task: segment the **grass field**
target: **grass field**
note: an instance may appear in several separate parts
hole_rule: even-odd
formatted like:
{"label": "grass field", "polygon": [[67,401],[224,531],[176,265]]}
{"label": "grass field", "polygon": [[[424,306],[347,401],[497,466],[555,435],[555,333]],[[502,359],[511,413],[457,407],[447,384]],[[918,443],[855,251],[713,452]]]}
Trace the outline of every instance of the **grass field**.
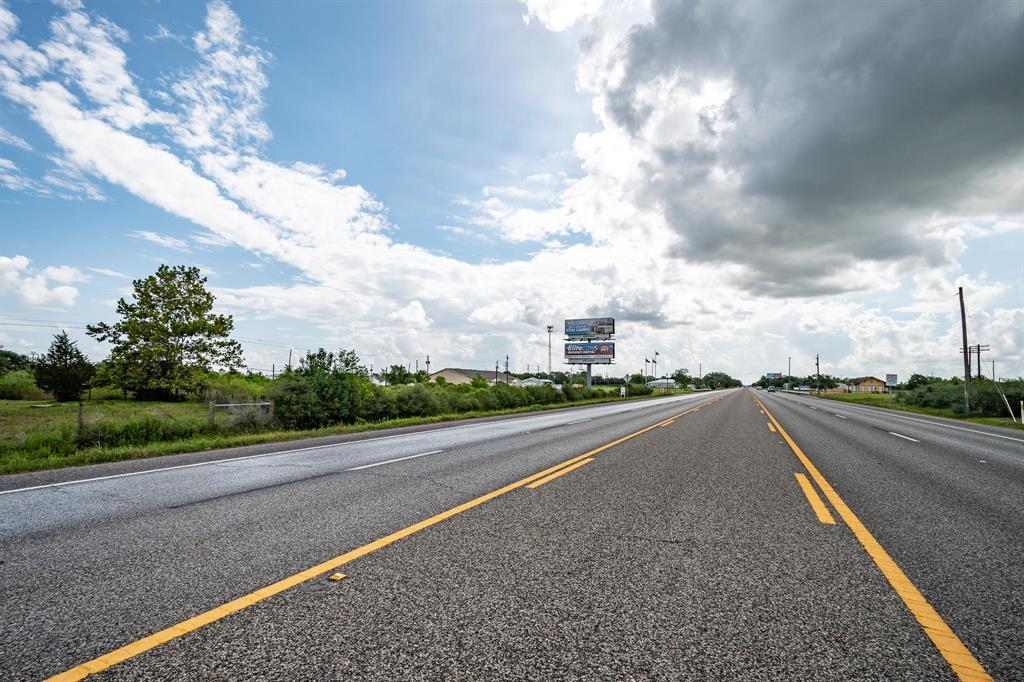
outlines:
{"label": "grass field", "polygon": [[1010,417],[1001,418],[993,417],[965,417],[947,409],[931,408],[905,404],[897,401],[894,396],[892,400],[885,394],[857,393],[844,394],[824,393],[819,396],[812,393],[812,397],[897,410],[925,415],[949,418],[981,424],[1016,429],[1024,429],[1024,426],[1014,422]]}
{"label": "grass field", "polygon": [[[52,444],[72,441],[78,417],[78,403],[67,403],[0,400],[0,474],[7,474],[231,447],[424,424],[506,414],[524,413],[619,401],[624,400],[616,396],[596,399],[502,410],[470,412],[328,427],[323,429],[300,431],[266,430],[253,433],[206,433],[187,438],[160,441],[125,447],[95,447],[58,451]],[[206,423],[208,406],[195,402],[141,402],[118,400],[103,400],[84,403],[85,423],[111,422],[127,424],[154,418],[162,423]],[[231,417],[218,411],[217,423],[222,424]],[[626,400],[656,399],[657,395],[626,398]]]}

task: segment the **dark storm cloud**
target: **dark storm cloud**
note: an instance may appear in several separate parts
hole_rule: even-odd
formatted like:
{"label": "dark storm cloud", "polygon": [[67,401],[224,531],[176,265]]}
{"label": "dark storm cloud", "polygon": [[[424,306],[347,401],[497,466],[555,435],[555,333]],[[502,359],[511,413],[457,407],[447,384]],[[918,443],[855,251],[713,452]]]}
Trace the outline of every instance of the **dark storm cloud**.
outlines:
{"label": "dark storm cloud", "polygon": [[[746,264],[751,272],[750,286],[784,295],[832,293],[838,286],[824,280],[857,262],[917,259],[924,265],[940,265],[945,257],[940,245],[921,237],[922,227],[931,217],[962,213],[965,206],[982,206],[989,214],[1019,210],[1021,189],[988,180],[1021,164],[1024,143],[1024,3],[758,3],[738,4],[654,3],[654,22],[631,31],[624,45],[625,79],[607,94],[608,111],[619,124],[639,137],[655,112],[642,87],[670,79],[677,84],[673,96],[682,97],[698,92],[701,81],[728,78],[733,96],[716,120],[701,113],[701,138],[673,146],[651,139],[656,158],[645,200],[657,203],[681,237],[674,254],[693,260]],[[739,173],[739,193],[716,194],[706,180],[715,166]]]}

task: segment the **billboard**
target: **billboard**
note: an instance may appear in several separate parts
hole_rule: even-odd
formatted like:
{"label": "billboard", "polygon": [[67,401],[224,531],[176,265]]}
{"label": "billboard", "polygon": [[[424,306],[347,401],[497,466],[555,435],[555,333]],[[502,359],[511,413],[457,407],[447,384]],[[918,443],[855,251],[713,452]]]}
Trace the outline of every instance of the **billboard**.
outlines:
{"label": "billboard", "polygon": [[568,319],[564,321],[565,335],[568,338],[607,339],[615,334],[615,322],[614,318],[608,317],[598,318]]}
{"label": "billboard", "polygon": [[897,378],[897,374],[886,374],[886,378],[885,383],[887,387],[894,387],[898,384]]}
{"label": "billboard", "polygon": [[615,342],[573,342],[565,344],[565,362],[572,364],[611,364],[615,356]]}
{"label": "billboard", "polygon": [[780,372],[770,372],[766,373],[766,378],[771,379],[778,379],[782,377],[782,373]]}

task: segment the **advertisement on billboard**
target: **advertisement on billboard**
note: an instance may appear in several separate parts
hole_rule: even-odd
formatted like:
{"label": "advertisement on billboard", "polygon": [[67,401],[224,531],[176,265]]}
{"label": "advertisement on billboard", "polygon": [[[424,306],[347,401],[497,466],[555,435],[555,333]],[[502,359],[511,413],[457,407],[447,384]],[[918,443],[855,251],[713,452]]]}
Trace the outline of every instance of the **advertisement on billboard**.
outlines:
{"label": "advertisement on billboard", "polygon": [[578,343],[565,343],[565,362],[572,364],[611,364],[615,356],[615,346],[613,342],[582,342]]}
{"label": "advertisement on billboard", "polygon": [[780,372],[770,372],[766,373],[766,378],[771,379],[777,379],[782,377],[782,373]]}
{"label": "advertisement on billboard", "polygon": [[564,320],[565,328],[565,336],[568,338],[577,338],[606,339],[615,334],[615,322],[614,318],[607,317],[597,318],[570,319]]}

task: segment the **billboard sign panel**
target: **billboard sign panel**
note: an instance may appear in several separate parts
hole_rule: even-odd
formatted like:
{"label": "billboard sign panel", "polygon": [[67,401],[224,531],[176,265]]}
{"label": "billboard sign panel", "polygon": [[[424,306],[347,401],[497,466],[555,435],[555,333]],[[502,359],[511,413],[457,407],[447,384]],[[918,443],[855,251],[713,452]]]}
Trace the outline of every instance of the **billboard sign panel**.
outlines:
{"label": "billboard sign panel", "polygon": [[766,373],[766,378],[771,379],[778,379],[782,377],[782,373],[780,372],[768,372],[770,373]]}
{"label": "billboard sign panel", "polygon": [[894,387],[898,384],[897,378],[897,374],[886,374],[886,378],[885,383],[887,387]]}
{"label": "billboard sign panel", "polygon": [[570,319],[564,320],[565,328],[565,336],[568,338],[591,339],[606,339],[615,334],[615,322],[614,318],[608,317],[596,318]]}
{"label": "billboard sign panel", "polygon": [[575,342],[565,344],[565,361],[570,364],[611,364],[615,356],[615,347],[614,342]]}

